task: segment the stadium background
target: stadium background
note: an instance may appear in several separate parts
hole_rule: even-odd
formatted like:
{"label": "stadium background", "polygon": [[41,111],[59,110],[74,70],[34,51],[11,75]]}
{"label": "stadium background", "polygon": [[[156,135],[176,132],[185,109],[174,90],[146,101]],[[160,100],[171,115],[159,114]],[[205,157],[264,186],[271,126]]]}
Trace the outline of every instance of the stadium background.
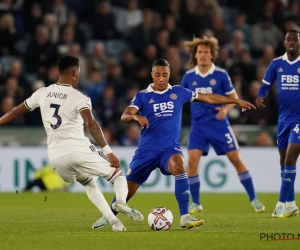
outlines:
{"label": "stadium background", "polygon": [[[286,0],[138,0],[113,0],[109,1],[93,0],[0,0],[0,116],[17,105],[39,88],[56,82],[58,74],[55,64],[59,55],[68,54],[79,57],[81,70],[80,90],[92,98],[94,115],[102,127],[108,142],[114,149],[120,158],[125,172],[138,142],[140,130],[136,124],[125,125],[120,123],[120,116],[125,108],[136,92],[146,87],[151,81],[150,75],[151,65],[154,60],[162,57],[168,60],[171,66],[171,85],[179,85],[184,72],[189,69],[188,56],[182,43],[194,36],[215,36],[219,41],[219,57],[215,64],[227,70],[240,98],[254,102],[258,90],[265,71],[272,59],[284,53],[283,41],[285,32],[291,29],[299,29],[300,21],[299,2]],[[230,111],[229,118],[242,149],[242,155],[254,178],[258,191],[277,192],[280,184],[279,157],[276,148],[277,102],[276,87],[266,99],[266,109],[252,110],[242,114],[237,107]],[[0,191],[12,191],[23,188],[29,180],[33,178],[35,170],[47,164],[46,138],[38,109],[0,129]],[[212,149],[210,157],[203,158],[201,174],[203,191],[220,192],[243,191],[234,170],[225,157],[217,158]],[[158,180],[155,172],[142,190],[152,192],[173,190],[173,179],[162,177]],[[185,105],[183,115],[183,127],[181,143],[185,152],[190,120],[189,106]],[[110,192],[112,188],[102,186],[103,190]],[[263,184],[266,176],[270,178],[270,182]],[[73,191],[82,190],[74,186]]]}

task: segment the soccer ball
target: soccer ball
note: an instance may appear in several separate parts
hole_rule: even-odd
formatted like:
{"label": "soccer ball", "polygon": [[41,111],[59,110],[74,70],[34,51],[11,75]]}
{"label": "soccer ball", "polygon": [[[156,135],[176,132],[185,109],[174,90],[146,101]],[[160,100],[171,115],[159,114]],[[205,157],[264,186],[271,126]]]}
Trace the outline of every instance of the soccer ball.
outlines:
{"label": "soccer ball", "polygon": [[155,208],[149,213],[148,218],[148,223],[151,229],[155,231],[162,231],[170,229],[172,225],[173,221],[173,216],[171,212],[171,211],[164,207],[158,207],[156,208]]}

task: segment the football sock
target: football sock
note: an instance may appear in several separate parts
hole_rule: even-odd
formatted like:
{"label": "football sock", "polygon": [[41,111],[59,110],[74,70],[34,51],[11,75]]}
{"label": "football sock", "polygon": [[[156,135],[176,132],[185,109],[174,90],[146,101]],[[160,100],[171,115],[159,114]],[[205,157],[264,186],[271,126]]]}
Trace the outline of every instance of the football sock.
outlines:
{"label": "football sock", "polygon": [[115,215],[112,212],[105,198],[100,190],[97,185],[95,180],[93,180],[86,185],[85,184],[85,189],[88,197],[93,204],[98,208],[107,219],[110,222],[117,219]]}
{"label": "football sock", "polygon": [[241,174],[238,174],[241,184],[243,185],[249,197],[250,203],[254,199],[256,198],[255,193],[255,191],[251,175],[250,175],[249,171],[247,171]]}
{"label": "football sock", "polygon": [[282,176],[282,182],[281,186],[280,193],[279,201],[284,203],[287,202],[288,197],[293,188],[296,175],[296,166],[284,166],[284,172]]}
{"label": "football sock", "polygon": [[[295,201],[294,184],[287,198],[287,204],[285,204],[289,207],[293,207],[296,206]],[[284,166],[281,166],[281,178],[282,178],[284,170]]]}
{"label": "football sock", "polygon": [[175,194],[178,204],[180,212],[180,216],[187,214],[188,214],[189,200],[190,193],[188,179],[186,172],[175,176]]}
{"label": "football sock", "polygon": [[192,202],[196,204],[200,205],[200,184],[199,175],[195,175],[197,176],[192,176],[188,177],[189,185],[192,198]]}
{"label": "football sock", "polygon": [[116,174],[110,182],[113,183],[115,195],[116,195],[116,201],[124,203],[126,203],[126,199],[128,194],[128,188],[127,181],[123,173],[120,170],[120,172]]}

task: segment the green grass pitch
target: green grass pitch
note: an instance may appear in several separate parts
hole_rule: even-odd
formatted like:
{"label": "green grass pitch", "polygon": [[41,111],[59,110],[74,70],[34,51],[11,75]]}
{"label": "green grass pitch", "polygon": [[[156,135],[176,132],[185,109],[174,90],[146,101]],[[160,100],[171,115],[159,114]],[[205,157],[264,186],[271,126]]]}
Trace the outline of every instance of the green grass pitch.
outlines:
{"label": "green grass pitch", "polygon": [[[127,228],[127,232],[116,233],[112,231],[110,226],[97,230],[91,229],[91,225],[101,216],[96,207],[90,202],[85,194],[65,193],[21,193],[17,194],[0,194],[0,250],[106,250],[123,249],[127,250],[162,249],[166,250],[189,249],[217,250],[226,249],[234,250],[261,249],[265,250],[272,249],[300,249],[300,241],[272,241],[260,240],[260,233],[293,233],[296,237],[300,231],[300,218],[296,217],[284,219],[274,219],[270,216],[278,198],[278,194],[258,194],[259,199],[266,205],[266,213],[255,213],[250,206],[246,194],[202,194],[202,201],[204,211],[197,215],[205,220],[205,225],[198,229],[184,230],[179,228],[179,215],[176,201],[173,194],[150,194],[138,193],[129,204],[140,210],[145,215],[145,222],[134,222],[125,216],[120,214],[121,219]],[[147,223],[147,216],[153,207],[164,206],[171,210],[174,216],[174,222],[172,228],[168,231],[151,231]],[[109,203],[113,194],[105,194]]]}

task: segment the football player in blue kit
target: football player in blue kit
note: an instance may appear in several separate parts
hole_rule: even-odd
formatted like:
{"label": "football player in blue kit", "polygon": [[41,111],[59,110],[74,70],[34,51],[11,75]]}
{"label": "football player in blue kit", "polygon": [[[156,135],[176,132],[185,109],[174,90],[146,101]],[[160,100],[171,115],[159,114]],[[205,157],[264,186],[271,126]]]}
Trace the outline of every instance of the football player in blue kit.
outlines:
{"label": "football player in blue kit", "polygon": [[[179,86],[173,86],[169,85],[170,71],[169,63],[163,59],[158,59],[153,63],[151,75],[154,83],[150,84],[148,88],[137,93],[135,97],[131,102],[124,112],[121,118],[122,122],[127,123],[135,121],[141,125],[142,129],[140,141],[137,149],[130,165],[126,176],[129,190],[127,200],[133,197],[138,189],[147,179],[153,170],[159,168],[162,174],[167,175],[173,175],[175,179],[175,194],[178,204],[180,212],[180,224],[181,228],[191,228],[198,227],[204,224],[204,220],[195,218],[189,215],[188,211],[190,191],[182,151],[180,147],[180,138],[183,103],[197,101],[212,104],[224,104],[235,103],[242,107],[243,111],[247,109],[256,108],[248,102],[234,98],[229,98],[214,94],[201,94]],[[94,224],[95,228],[101,228],[108,224],[106,218],[102,217]],[[140,111],[140,115],[136,114]]]}
{"label": "football player in blue kit", "polygon": [[[236,104],[219,105],[198,103],[194,102],[191,105],[192,124],[188,144],[188,176],[192,200],[189,210],[190,213],[196,213],[202,211],[202,207],[200,199],[200,181],[198,171],[198,167],[201,156],[206,156],[209,152],[210,145],[213,147],[217,155],[226,155],[235,168],[241,183],[244,187],[248,195],[251,205],[256,212],[261,212],[265,210],[264,205],[257,199],[251,175],[241,158],[239,152],[239,146],[228,120],[227,115],[228,111],[233,108]],[[182,86],[196,92],[206,94],[214,93],[224,96],[228,96],[234,99],[238,98],[237,94],[226,71],[214,65],[214,61],[218,55],[218,40],[213,37],[209,37],[198,38],[194,37],[192,41],[186,41],[185,44],[190,54],[190,64],[192,68],[184,74],[182,81]]]}
{"label": "football player in blue kit", "polygon": [[281,174],[282,180],[279,199],[272,216],[276,218],[284,218],[293,216],[298,214],[299,212],[295,202],[294,183],[296,175],[296,164],[300,151],[300,92],[299,88],[300,60],[300,36],[299,31],[291,30],[286,34],[284,42],[286,53],[282,56],[274,59],[269,66],[263,79],[263,84],[260,89],[257,96],[256,103],[258,107],[264,107],[264,101],[274,82],[277,80],[278,101],[279,107],[279,114],[277,132],[277,145],[280,156]]}

